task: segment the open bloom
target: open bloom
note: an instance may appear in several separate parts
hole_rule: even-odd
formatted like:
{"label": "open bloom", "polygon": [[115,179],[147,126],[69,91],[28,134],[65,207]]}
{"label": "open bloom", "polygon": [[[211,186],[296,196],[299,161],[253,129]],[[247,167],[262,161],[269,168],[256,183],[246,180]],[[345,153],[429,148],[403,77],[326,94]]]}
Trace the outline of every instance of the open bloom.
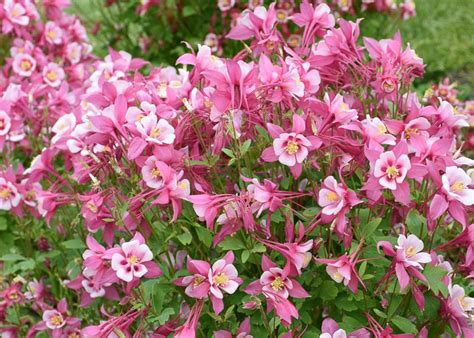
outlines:
{"label": "open bloom", "polygon": [[209,280],[211,284],[210,290],[213,295],[218,298],[222,300],[223,296],[222,290],[229,294],[233,294],[237,289],[239,284],[238,273],[234,265],[228,262],[229,259],[220,259],[214,263],[209,271]]}
{"label": "open bloom", "polygon": [[410,234],[407,238],[405,235],[399,235],[395,248],[397,249],[397,257],[398,261],[403,263],[406,266],[413,266],[422,269],[421,263],[422,264],[431,262],[431,256],[427,253],[421,252],[424,246],[423,242],[414,235]]}
{"label": "open bloom", "polygon": [[204,261],[199,260],[195,260],[188,258],[187,264],[187,268],[188,272],[192,273],[193,275],[183,277],[178,279],[174,281],[175,284],[181,286],[186,286],[185,292],[189,297],[200,299],[208,297],[209,292],[210,288],[210,283],[208,277],[211,267],[209,263]]}
{"label": "open bloom", "polygon": [[145,275],[148,271],[148,270],[144,263],[151,261],[154,256],[148,246],[137,239],[136,239],[123,243],[121,247],[122,252],[113,254],[111,268],[116,271],[117,277],[127,282],[131,282],[133,278],[139,278]]}
{"label": "open bloom", "polygon": [[[13,0],[5,0],[3,5],[5,13],[6,18],[12,23],[22,26],[26,26],[29,22],[29,18],[27,15],[25,7],[20,3]],[[5,34],[11,29],[11,25],[7,25],[6,26],[4,22],[4,26],[3,30]]]}
{"label": "open bloom", "polygon": [[45,28],[45,40],[52,44],[61,44],[63,34],[61,28],[54,22],[50,21],[46,23]]}
{"label": "open bloom", "polygon": [[323,207],[322,212],[327,215],[335,215],[339,213],[347,203],[353,206],[361,202],[356,196],[354,192],[350,191],[341,184],[338,184],[333,176],[329,176],[324,180],[323,184],[323,188],[319,191],[318,204]]}
{"label": "open bloom", "polygon": [[441,178],[442,180],[443,190],[446,194],[448,200],[456,200],[460,202],[465,205],[470,206],[474,204],[474,189],[467,188],[471,185],[472,181],[471,177],[462,169],[457,167],[452,166],[446,168],[446,172]]}
{"label": "open bloom", "polygon": [[308,154],[308,149],[306,148],[312,145],[307,138],[300,134],[292,132],[293,133],[283,133],[277,138],[273,142],[273,146],[275,153],[278,157],[279,162],[290,167],[294,166],[297,163],[302,163],[306,158]]}
{"label": "open bloom", "polygon": [[159,145],[166,144],[172,144],[175,138],[174,129],[169,123],[169,122],[164,119],[159,120],[155,114],[151,114],[144,117],[137,122],[136,121],[136,126],[137,130],[141,133],[145,140]]}
{"label": "open bloom", "polygon": [[11,126],[11,120],[10,116],[5,112],[6,111],[0,110],[0,136],[4,136],[7,135],[10,130]]}
{"label": "open bloom", "polygon": [[62,327],[66,324],[66,322],[63,317],[63,316],[59,311],[55,310],[46,310],[43,314],[43,320],[48,328],[52,330],[61,328]]}
{"label": "open bloom", "polygon": [[52,87],[58,87],[61,83],[64,78],[64,70],[55,63],[49,63],[43,70],[42,75],[43,73],[43,78],[46,83]]}
{"label": "open bloom", "polygon": [[9,210],[19,205],[21,199],[21,195],[18,191],[14,184],[6,180],[2,177],[0,177],[0,210]]}
{"label": "open bloom", "polygon": [[170,170],[168,166],[163,162],[157,160],[155,156],[151,156],[146,160],[145,164],[142,168],[142,175],[145,182],[149,187],[156,189],[162,188],[164,184],[163,173],[164,173]]}
{"label": "open bloom", "polygon": [[14,56],[12,67],[15,73],[19,75],[24,77],[28,77],[32,75],[36,68],[36,61],[31,55],[23,53],[19,53]]}
{"label": "open bloom", "polygon": [[55,133],[55,134],[52,139],[53,144],[57,142],[62,137],[68,135],[73,131],[75,126],[76,126],[76,118],[74,114],[73,113],[69,113],[60,117],[56,122],[52,128],[52,132]]}
{"label": "open bloom", "polygon": [[391,190],[397,190],[397,184],[401,184],[404,180],[406,176],[408,171],[411,167],[410,161],[407,155],[403,154],[398,157],[392,151],[388,151],[381,154],[379,158],[375,163],[374,171],[374,175],[379,181],[380,185]]}

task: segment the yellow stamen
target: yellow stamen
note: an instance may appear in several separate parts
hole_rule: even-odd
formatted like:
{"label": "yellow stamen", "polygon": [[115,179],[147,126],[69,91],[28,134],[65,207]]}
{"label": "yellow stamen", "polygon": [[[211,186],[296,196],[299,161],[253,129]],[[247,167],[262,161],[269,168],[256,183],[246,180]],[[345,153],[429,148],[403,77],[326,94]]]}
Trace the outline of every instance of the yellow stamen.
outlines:
{"label": "yellow stamen", "polygon": [[213,280],[215,284],[219,287],[225,286],[229,280],[229,278],[225,273],[221,272],[214,276]]}
{"label": "yellow stamen", "polygon": [[161,173],[159,169],[157,168],[153,168],[151,172],[152,177],[156,178],[160,177]]}
{"label": "yellow stamen", "polygon": [[331,191],[329,193],[328,191],[327,198],[330,202],[334,202],[338,200],[339,198],[339,197],[335,192]]}
{"label": "yellow stamen", "polygon": [[274,291],[278,291],[282,290],[284,286],[284,282],[281,277],[276,277],[274,281],[271,284],[271,286]]}
{"label": "yellow stamen", "polygon": [[462,182],[456,182],[452,184],[451,187],[450,186],[452,192],[458,193],[464,190],[465,188],[465,184]]}
{"label": "yellow stamen", "polygon": [[139,261],[138,257],[137,257],[133,255],[127,258],[127,262],[132,265],[137,264]]}
{"label": "yellow stamen", "polygon": [[285,149],[288,154],[293,155],[297,153],[299,149],[299,146],[297,142],[293,141],[289,141]]}
{"label": "yellow stamen", "polygon": [[63,323],[63,319],[62,316],[58,315],[54,315],[50,320],[53,325],[58,326],[62,324]]}
{"label": "yellow stamen", "polygon": [[4,199],[4,200],[8,199],[11,195],[11,192],[9,188],[6,187],[1,190],[0,191],[0,199]]}
{"label": "yellow stamen", "polygon": [[409,258],[415,255],[416,253],[416,249],[412,246],[408,247],[405,251],[405,254],[407,258]]}
{"label": "yellow stamen", "polygon": [[399,172],[397,168],[393,166],[387,167],[386,174],[389,179],[393,179],[397,177],[399,174]]}

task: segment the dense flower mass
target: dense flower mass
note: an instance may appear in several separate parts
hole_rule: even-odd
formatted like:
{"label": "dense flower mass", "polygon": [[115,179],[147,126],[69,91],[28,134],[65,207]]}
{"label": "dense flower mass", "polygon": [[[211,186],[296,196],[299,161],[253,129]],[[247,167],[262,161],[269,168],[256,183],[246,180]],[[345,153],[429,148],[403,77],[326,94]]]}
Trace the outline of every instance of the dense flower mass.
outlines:
{"label": "dense flower mass", "polygon": [[[124,51],[111,50],[103,60],[95,56],[79,18],[66,14],[67,0],[45,0],[39,7],[31,0],[0,0],[2,31],[11,46],[0,76],[0,146],[2,153],[0,171],[0,230],[2,246],[0,292],[0,332],[3,337],[205,337],[431,337],[443,333],[460,337],[474,337],[474,302],[470,282],[474,277],[474,160],[461,154],[474,148],[462,135],[474,122],[473,104],[460,102],[448,81],[432,87],[421,100],[413,90],[413,81],[423,75],[425,66],[410,45],[403,44],[400,34],[378,41],[361,35],[359,23],[338,18],[332,10],[355,13],[355,9],[401,10],[403,18],[415,14],[411,0],[391,6],[389,1],[338,1],[316,4],[281,0],[266,7],[259,1],[250,1],[246,10],[236,11],[236,1],[217,1],[222,15],[234,15],[234,24],[225,39],[243,41],[245,48],[231,58],[218,57],[215,39],[208,35],[206,42],[178,58],[176,67],[157,67]],[[142,1],[138,11],[141,15],[160,1]],[[289,24],[299,28],[300,36],[286,37]]]}

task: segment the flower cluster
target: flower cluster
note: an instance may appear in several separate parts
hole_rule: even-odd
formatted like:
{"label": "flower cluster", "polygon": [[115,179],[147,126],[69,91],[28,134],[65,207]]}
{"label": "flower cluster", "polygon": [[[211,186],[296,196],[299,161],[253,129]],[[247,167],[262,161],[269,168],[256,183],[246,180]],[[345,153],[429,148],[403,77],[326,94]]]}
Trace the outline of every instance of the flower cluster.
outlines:
{"label": "flower cluster", "polygon": [[[1,334],[33,337],[41,330],[54,337],[190,337],[201,336],[338,337],[423,337],[443,331],[458,336],[472,336],[474,299],[470,297],[469,280],[474,278],[474,201],[473,160],[461,155],[463,127],[469,127],[469,115],[444,96],[421,102],[412,90],[413,81],[423,75],[425,65],[409,45],[404,46],[399,34],[381,41],[361,36],[358,22],[337,19],[328,5],[279,1],[265,8],[258,3],[241,13],[226,38],[246,42],[246,47],[232,58],[218,57],[207,44],[178,57],[177,67],[157,67],[126,52],[111,50],[103,60],[94,57],[78,19],[62,12],[68,1],[44,1],[46,22],[42,22],[34,4],[28,0],[5,0],[0,11],[4,32],[12,39],[11,56],[3,68],[0,90],[0,138],[3,152],[0,176],[0,209],[4,211],[0,231],[5,230],[12,245],[0,259],[6,273],[0,296]],[[290,4],[287,20],[301,29],[301,42],[295,45],[286,39],[279,25],[281,7]],[[222,12],[233,8],[233,2],[218,1]]]}

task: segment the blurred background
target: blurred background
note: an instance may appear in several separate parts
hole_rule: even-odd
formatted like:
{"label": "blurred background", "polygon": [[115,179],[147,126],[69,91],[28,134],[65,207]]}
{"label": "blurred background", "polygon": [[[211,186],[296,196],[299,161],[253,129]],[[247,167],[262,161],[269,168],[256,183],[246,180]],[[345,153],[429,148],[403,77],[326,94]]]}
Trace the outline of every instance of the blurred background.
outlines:
{"label": "blurred background", "polygon": [[[104,56],[108,53],[108,45],[118,50],[125,50],[137,57],[142,57],[158,65],[173,65],[177,57],[188,50],[183,40],[194,46],[205,43],[213,47],[216,54],[231,55],[244,46],[240,43],[232,41],[224,42],[223,38],[244,8],[262,2],[257,0],[188,0],[72,0],[71,12],[80,16],[89,31],[92,44],[97,55]],[[361,24],[362,35],[378,39],[392,37],[395,32],[400,30],[404,43],[409,42],[426,64],[426,76],[415,85],[421,93],[434,82],[439,82],[445,78],[456,79],[459,99],[471,99],[474,87],[474,0],[326,0],[338,16],[350,19],[364,18]],[[291,15],[292,11],[297,10],[299,1],[287,0],[278,0],[277,8],[284,10],[281,19],[284,25],[285,16]],[[295,28],[288,25],[285,29],[291,30]],[[264,1],[267,6],[271,1]]]}

